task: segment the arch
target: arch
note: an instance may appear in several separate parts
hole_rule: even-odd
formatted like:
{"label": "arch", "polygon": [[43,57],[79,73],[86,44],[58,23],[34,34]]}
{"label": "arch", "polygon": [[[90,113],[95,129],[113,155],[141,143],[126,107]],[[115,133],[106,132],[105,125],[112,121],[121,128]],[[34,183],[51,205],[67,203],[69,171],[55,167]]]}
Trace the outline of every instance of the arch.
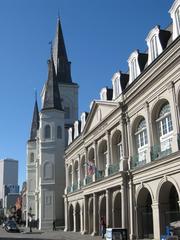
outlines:
{"label": "arch", "polygon": [[46,139],[50,139],[51,137],[51,128],[49,124],[47,124],[46,126],[45,124],[44,131],[44,138]]}
{"label": "arch", "polygon": [[178,221],[180,218],[179,203],[178,205],[179,199],[178,192],[175,186],[172,182],[168,181],[164,181],[161,185],[161,186],[159,190],[158,200],[159,208],[160,232],[161,234],[165,234],[166,225],[167,226],[169,226],[170,223],[176,221]]}
{"label": "arch", "polygon": [[122,157],[122,142],[121,144],[122,140],[121,132],[120,130],[116,130],[113,134],[111,139],[112,149],[112,164],[118,163]]}
{"label": "arch", "polygon": [[102,216],[105,221],[106,223],[106,196],[104,195],[102,195],[99,200],[99,223],[101,219]]}
{"label": "arch", "polygon": [[53,164],[51,162],[47,161],[44,163],[43,169],[43,173],[44,179],[48,180],[49,179],[53,179],[54,173]]}
{"label": "arch", "polygon": [[141,183],[141,185],[139,185],[136,191],[135,200],[136,198],[136,203],[137,205],[137,200],[141,190],[144,188],[146,188],[149,192],[151,196],[153,202],[155,199],[155,198],[151,188],[147,183]]}
{"label": "arch", "polygon": [[106,140],[102,140],[99,145],[98,150],[98,170],[102,171],[103,172],[105,171],[107,160],[107,142]]}
{"label": "arch", "polygon": [[139,192],[137,196],[137,213],[138,231],[138,239],[144,239],[144,238],[148,239],[152,239],[154,234],[153,231],[153,222],[152,209],[151,204],[152,206],[152,200],[151,195],[149,191],[146,187],[142,187]]}
{"label": "arch", "polygon": [[75,207],[76,219],[76,231],[79,232],[80,230],[81,223],[80,222],[80,206],[78,202],[77,202]]}
{"label": "arch", "polygon": [[69,230],[72,231],[74,230],[74,224],[73,211],[73,206],[74,205],[70,204],[69,209]]}
{"label": "arch", "polygon": [[62,127],[61,126],[57,126],[57,139],[62,139]]}
{"label": "arch", "polygon": [[113,226],[114,228],[117,227],[119,228],[122,227],[122,219],[121,204],[121,195],[120,191],[118,191],[114,194],[113,195],[113,220],[112,218],[113,222]]}

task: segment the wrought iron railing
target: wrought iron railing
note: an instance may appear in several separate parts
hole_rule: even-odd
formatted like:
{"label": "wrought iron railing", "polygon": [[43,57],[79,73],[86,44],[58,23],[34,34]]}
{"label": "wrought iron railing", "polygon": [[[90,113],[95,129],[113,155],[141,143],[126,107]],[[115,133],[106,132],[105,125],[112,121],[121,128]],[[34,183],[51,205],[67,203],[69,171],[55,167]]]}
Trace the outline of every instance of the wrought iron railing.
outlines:
{"label": "wrought iron railing", "polygon": [[91,182],[92,184],[92,175],[88,175],[87,177],[86,175],[86,185],[90,184]]}
{"label": "wrought iron railing", "polygon": [[132,157],[131,166],[132,169],[137,167],[144,166],[142,165],[146,164],[146,159],[140,161],[139,158],[139,154],[138,154],[136,155],[135,155]]}
{"label": "wrought iron railing", "polygon": [[74,183],[72,186],[72,188],[73,192],[77,190],[78,188],[78,183]]}
{"label": "wrought iron railing", "polygon": [[152,161],[158,159],[162,158],[163,157],[167,156],[172,153],[172,149],[170,145],[166,150],[163,150],[162,152],[161,147],[159,144],[154,145],[151,149],[151,159]]}
{"label": "wrought iron railing", "polygon": [[105,175],[105,170],[96,170],[95,175],[95,179],[98,180],[103,179]]}
{"label": "wrought iron railing", "polygon": [[108,171],[108,175],[111,175],[117,173],[119,170],[119,163],[115,163],[117,164],[113,164],[109,166]]}
{"label": "wrought iron railing", "polygon": [[72,186],[68,186],[67,189],[67,193],[69,193],[73,191]]}

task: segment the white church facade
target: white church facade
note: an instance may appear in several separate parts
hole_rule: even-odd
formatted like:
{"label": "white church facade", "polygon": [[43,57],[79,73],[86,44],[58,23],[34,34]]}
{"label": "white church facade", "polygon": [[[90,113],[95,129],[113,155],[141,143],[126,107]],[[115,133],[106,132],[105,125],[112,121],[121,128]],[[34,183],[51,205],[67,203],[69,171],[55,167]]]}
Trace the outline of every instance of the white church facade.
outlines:
{"label": "white church facade", "polygon": [[52,224],[55,219],[58,225],[64,225],[64,202],[63,197],[65,182],[64,151],[67,141],[68,129],[77,118],[78,116],[78,85],[72,82],[71,75],[71,70],[67,55],[62,32],[60,20],[58,18],[56,34],[50,58],[48,62],[48,78],[42,90],[41,97],[42,106],[40,112],[38,109],[37,99],[35,102],[30,137],[27,143],[27,214],[26,218],[28,221],[28,214],[32,214],[35,220],[38,220],[39,224],[39,229],[45,229],[52,228]]}
{"label": "white church facade", "polygon": [[120,71],[114,74],[112,78],[112,89],[106,87],[101,90],[99,100],[94,100],[91,105],[90,112],[81,114],[81,121],[75,121],[74,126],[69,129],[69,135],[68,146],[65,153],[66,184],[64,194],[65,220],[65,231],[77,231],[94,235],[99,234],[99,224],[101,215],[105,218],[107,227],[118,227],[127,228],[129,239],[154,239],[159,240],[161,235],[165,234],[165,228],[172,222],[180,220],[180,0],[175,0],[169,12],[173,23],[166,29],[162,29],[158,26],[154,27],[149,33],[146,39],[148,50],[145,54],[135,50],[128,59],[128,72],[124,73]]}

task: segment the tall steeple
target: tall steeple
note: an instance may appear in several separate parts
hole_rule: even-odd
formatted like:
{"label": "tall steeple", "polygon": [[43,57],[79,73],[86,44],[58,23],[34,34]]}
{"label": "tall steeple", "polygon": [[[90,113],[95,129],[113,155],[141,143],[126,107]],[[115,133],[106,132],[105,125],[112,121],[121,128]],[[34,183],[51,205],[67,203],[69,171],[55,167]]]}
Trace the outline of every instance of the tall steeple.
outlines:
{"label": "tall steeple", "polygon": [[45,86],[45,90],[43,102],[42,110],[54,109],[58,110],[62,110],[62,108],[60,96],[58,85],[57,78],[55,71],[54,61],[52,55],[51,58],[48,62],[48,79]]}
{"label": "tall steeple", "polygon": [[68,61],[68,59],[65,46],[62,30],[60,19],[59,17],[58,17],[56,34],[53,46],[53,58],[58,81],[60,83],[72,83],[71,72],[71,62]]}
{"label": "tall steeple", "polygon": [[39,128],[39,112],[38,108],[37,99],[35,99],[35,103],[34,108],[33,116],[31,128],[30,139],[28,140],[32,141],[36,139],[37,135],[37,131]]}

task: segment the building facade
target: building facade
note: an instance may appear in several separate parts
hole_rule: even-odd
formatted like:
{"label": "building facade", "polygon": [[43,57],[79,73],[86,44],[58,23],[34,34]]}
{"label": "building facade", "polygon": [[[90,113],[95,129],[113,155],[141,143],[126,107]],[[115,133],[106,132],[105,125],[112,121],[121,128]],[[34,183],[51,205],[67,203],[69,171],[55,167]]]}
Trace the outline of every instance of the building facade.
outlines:
{"label": "building facade", "polygon": [[148,50],[145,54],[135,50],[128,59],[128,73],[116,72],[112,78],[112,89],[103,88],[100,93],[100,100],[92,101],[90,112],[81,114],[81,121],[76,121],[69,131],[68,147],[65,152],[66,184],[64,196],[65,214],[65,231],[78,231],[94,235],[99,234],[99,224],[101,215],[105,218],[107,227],[117,227],[128,228],[129,239],[160,239],[160,235],[165,234],[165,227],[172,222],[180,219],[180,121],[180,0],[175,0],[169,12],[173,23],[166,29],[162,29],[158,26],[154,27],[149,33],[146,39]]}
{"label": "building facade", "polygon": [[14,206],[15,204],[16,197],[17,197],[19,193],[18,178],[18,161],[13,159],[7,159],[9,158],[0,160],[0,194],[1,206],[4,210],[4,213],[5,215],[10,206]]}
{"label": "building facade", "polygon": [[27,221],[30,213],[39,223],[39,229],[45,229],[52,228],[53,221],[56,220],[56,224],[64,225],[64,205],[63,196],[65,181],[64,156],[64,150],[67,143],[67,130],[77,118],[78,108],[78,85],[72,82],[71,75],[71,70],[67,55],[62,32],[60,20],[58,18],[57,25],[57,29],[54,42],[52,48],[50,60],[48,62],[48,79],[43,88],[41,95],[42,107],[40,111],[38,109],[37,99],[35,102],[30,138],[27,144],[27,188],[26,216]]}

